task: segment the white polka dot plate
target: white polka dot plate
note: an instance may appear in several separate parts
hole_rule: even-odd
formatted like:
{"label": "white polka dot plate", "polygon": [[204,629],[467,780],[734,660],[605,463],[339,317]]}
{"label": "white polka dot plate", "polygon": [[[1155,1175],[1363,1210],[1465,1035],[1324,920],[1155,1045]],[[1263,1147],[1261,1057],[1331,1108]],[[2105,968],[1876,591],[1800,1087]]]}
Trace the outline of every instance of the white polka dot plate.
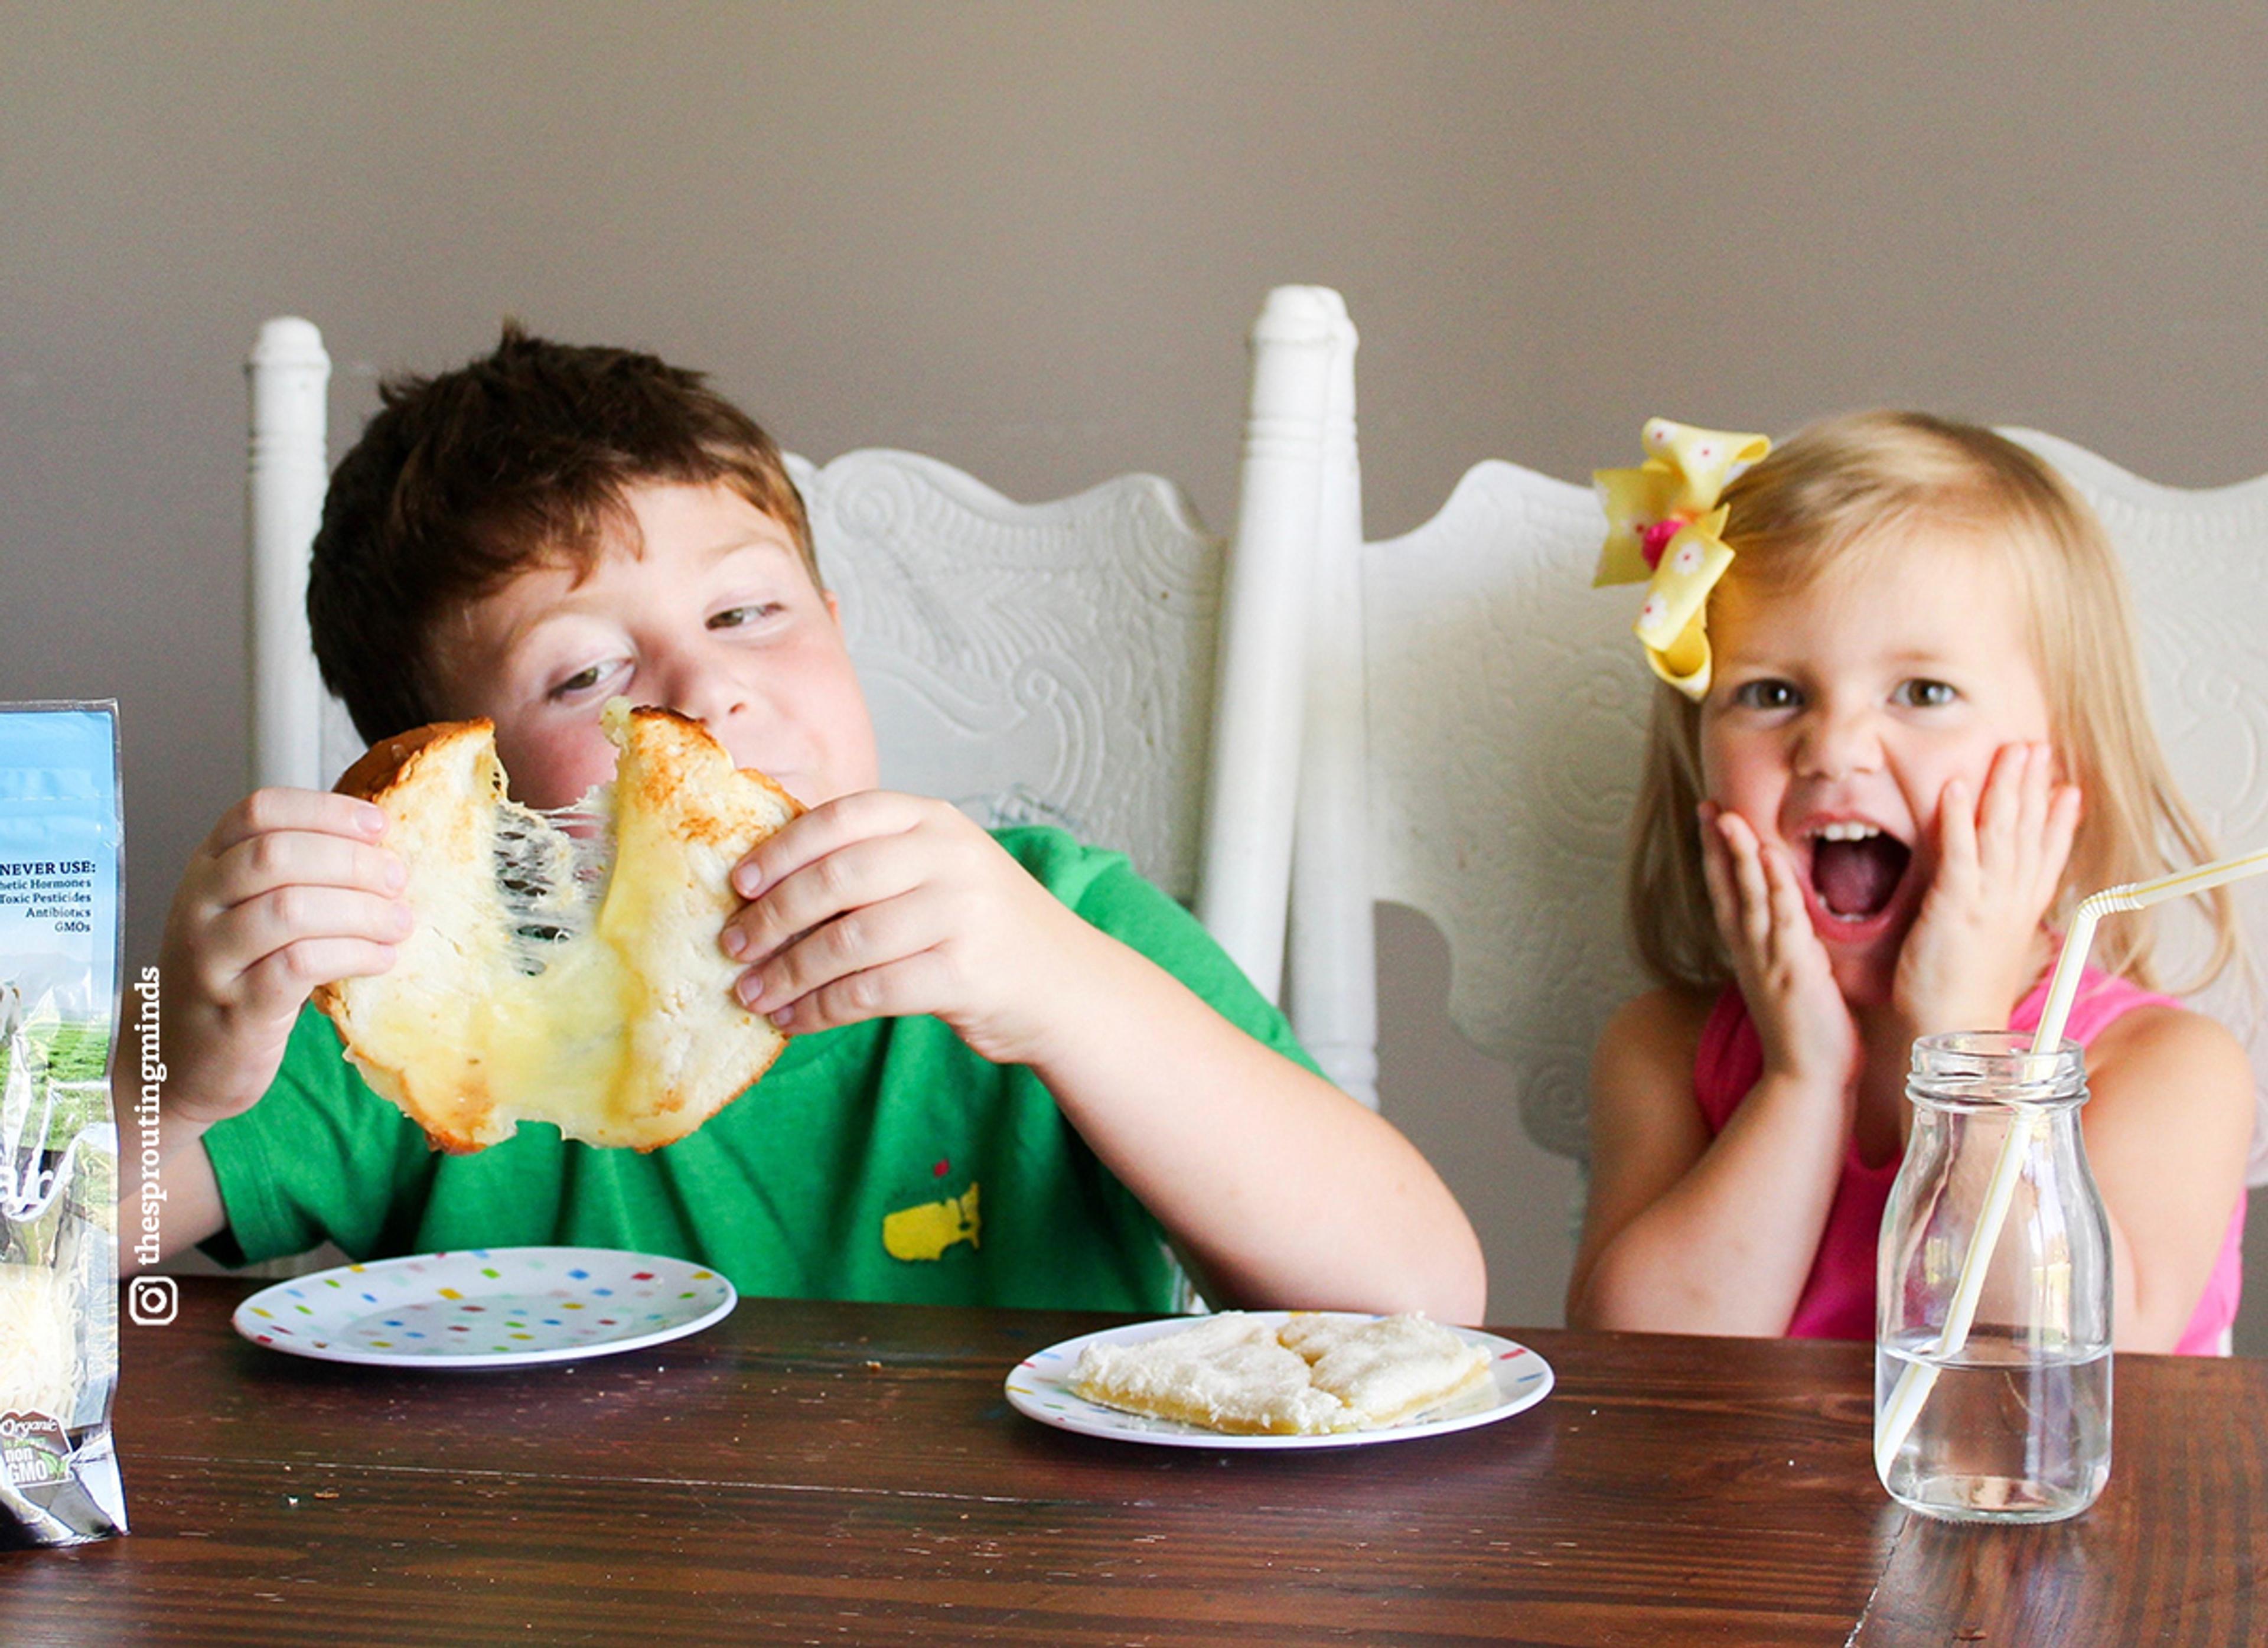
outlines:
{"label": "white polka dot plate", "polygon": [[564,1247],[516,1247],[451,1251],[348,1265],[279,1283],[247,1298],[233,1313],[233,1327],[248,1340],[274,1350],[320,1359],[387,1367],[482,1369],[569,1361],[655,1345],[696,1332],[730,1313],[738,1297],[731,1283],[710,1269],[678,1259],[595,1248]]}
{"label": "white polka dot plate", "polygon": [[[1007,1399],[1019,1411],[1044,1424],[1088,1436],[1161,1446],[1230,1450],[1300,1450],[1369,1446],[1450,1433],[1498,1422],[1532,1407],[1550,1393],[1554,1373],[1543,1356],[1513,1342],[1472,1328],[1453,1327],[1451,1332],[1491,1353],[1492,1381],[1469,1394],[1399,1425],[1376,1430],[1307,1435],[1235,1435],[1211,1431],[1194,1425],[1120,1411],[1088,1401],[1070,1389],[1082,1349],[1089,1343],[1135,1343],[1186,1328],[1197,1318],[1183,1316],[1133,1323],[1062,1342],[1027,1357],[1012,1371],[1005,1382]],[[1280,1326],[1291,1312],[1250,1312],[1261,1322]]]}

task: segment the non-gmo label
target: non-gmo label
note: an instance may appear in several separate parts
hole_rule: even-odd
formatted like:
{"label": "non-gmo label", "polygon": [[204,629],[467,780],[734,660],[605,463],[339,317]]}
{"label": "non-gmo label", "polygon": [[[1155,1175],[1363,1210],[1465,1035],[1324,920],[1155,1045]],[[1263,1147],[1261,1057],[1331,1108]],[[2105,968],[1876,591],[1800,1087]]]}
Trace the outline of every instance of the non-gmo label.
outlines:
{"label": "non-gmo label", "polygon": [[11,1412],[0,1415],[0,1472],[17,1488],[31,1488],[63,1482],[68,1478],[71,1450],[61,1424],[49,1415]]}
{"label": "non-gmo label", "polygon": [[101,866],[86,859],[41,861],[0,861],[0,912],[19,909],[23,919],[56,933],[88,933],[93,918],[96,876]]}

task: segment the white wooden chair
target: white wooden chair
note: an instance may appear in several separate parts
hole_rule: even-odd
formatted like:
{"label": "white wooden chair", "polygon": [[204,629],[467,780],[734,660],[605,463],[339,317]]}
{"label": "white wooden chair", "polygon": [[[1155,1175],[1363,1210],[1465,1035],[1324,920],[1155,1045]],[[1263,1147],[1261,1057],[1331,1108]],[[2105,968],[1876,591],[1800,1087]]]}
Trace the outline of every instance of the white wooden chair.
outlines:
{"label": "white wooden chair", "polygon": [[[2054,464],[2096,510],[2124,563],[2135,600],[2152,713],[2176,781],[2224,855],[2268,845],[2268,650],[2257,626],[2268,611],[2268,475],[2219,489],[2179,489],[2151,482],[2071,442],[2036,430],[2005,431]],[[2191,1003],[2236,1032],[2252,1054],[2257,1109],[2248,1181],[2268,1184],[2268,1007],[2259,984],[2268,960],[2268,887],[2257,882],[2232,888],[2248,955]],[[2160,907],[2169,941],[2169,970],[2176,975],[2202,956],[2209,939],[2195,903]]]}
{"label": "white wooden chair", "polygon": [[1525,1128],[1547,1150],[1580,1158],[1586,1146],[1586,1069],[1604,1013],[1641,986],[1622,935],[1620,879],[1624,823],[1635,791],[1648,675],[1628,636],[1629,607],[1588,587],[1604,523],[1591,491],[1498,461],[1469,471],[1439,515],[1404,537],[1366,544],[1351,511],[1326,522],[1318,541],[1336,563],[1316,580],[1332,597],[1318,620],[1316,672],[1343,678],[1316,684],[1311,701],[1295,861],[1288,996],[1295,1028],[1339,1084],[1358,1093],[1375,1092],[1375,966],[1366,933],[1374,899],[1399,902],[1426,915],[1446,938],[1451,959],[1450,1019],[1470,1041],[1510,1064]]}
{"label": "white wooden chair", "polygon": [[[1200,525],[1179,490],[1154,475],[1126,475],[1060,502],[1020,505],[944,463],[905,452],[856,451],[823,466],[788,460],[807,504],[821,570],[841,595],[847,635],[875,716],[885,784],[954,799],[983,821],[1055,820],[1091,842],[1128,851],[1142,872],[1188,903],[1270,996],[1277,994],[1284,943],[1307,613],[1302,592],[1322,501],[1326,452],[1351,447],[1351,404],[1333,402],[1333,382],[1349,390],[1344,305],[1322,289],[1286,287],[1271,293],[1252,333],[1253,373],[1233,550]],[[254,784],[327,786],[362,747],[342,710],[320,688],[303,611],[307,558],[327,479],[326,357],[315,327],[286,318],[267,323],[250,357],[250,666]]]}
{"label": "white wooden chair", "polygon": [[[1435,518],[1400,538],[1364,543],[1351,460],[1337,457],[1318,539],[1320,596],[1294,872],[1288,999],[1294,1027],[1337,1082],[1358,1093],[1374,1093],[1376,1012],[1369,929],[1373,899],[1415,907],[1444,933],[1451,957],[1449,1017],[1466,1038],[1508,1064],[1527,1132],[1548,1151],[1580,1160],[1587,1151],[1587,1066],[1607,1014],[1644,983],[1624,941],[1622,853],[1639,765],[1650,677],[1628,632],[1636,603],[1630,590],[1590,587],[1604,523],[1592,490],[1493,460],[1468,471]],[[2154,712],[2178,781],[2226,851],[2268,845],[2268,651],[2255,627],[2268,609],[2268,478],[2201,492],[2156,486],[2055,437],[2011,430],[2059,467],[2101,513],[2134,585]],[[2197,1003],[2237,1031],[2268,1078],[2268,1022],[2251,983],[2234,969]],[[2268,887],[2235,889],[2252,955],[2268,960]],[[2169,909],[2175,961],[2205,941],[2193,913]],[[2250,1176],[2268,1183],[2268,1085]]]}

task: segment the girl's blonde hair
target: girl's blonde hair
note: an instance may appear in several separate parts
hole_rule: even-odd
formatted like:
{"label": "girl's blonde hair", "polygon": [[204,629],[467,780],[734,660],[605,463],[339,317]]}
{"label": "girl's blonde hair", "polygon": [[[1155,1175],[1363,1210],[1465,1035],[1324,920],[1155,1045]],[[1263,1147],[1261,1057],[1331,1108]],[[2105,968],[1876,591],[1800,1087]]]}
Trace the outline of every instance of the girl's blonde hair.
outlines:
{"label": "girl's blonde hair", "polygon": [[[1799,590],[1851,554],[1896,554],[1920,525],[1966,536],[1980,553],[2004,555],[2027,605],[2029,649],[2047,699],[2051,739],[2067,776],[2081,788],[2083,815],[2051,919],[2062,925],[2076,896],[2213,857],[2206,835],[2175,786],[2146,711],[2125,578],[2097,517],[2043,460],[1989,430],[1913,413],[1879,411],[1840,416],[1807,429],[1727,487],[1726,541],[1736,555],[1726,578],[1780,592]],[[1731,976],[1708,901],[1695,809],[1700,800],[1699,706],[1673,688],[1657,684],[1634,819],[1628,890],[1630,927],[1639,960],[1662,983],[1697,989],[1715,988]],[[2095,936],[2095,963],[2152,989],[2166,986],[2154,960],[2157,935],[2144,910],[2106,924]],[[2202,989],[2237,953],[2234,908],[2224,889],[2212,895],[2213,953],[2180,990]]]}

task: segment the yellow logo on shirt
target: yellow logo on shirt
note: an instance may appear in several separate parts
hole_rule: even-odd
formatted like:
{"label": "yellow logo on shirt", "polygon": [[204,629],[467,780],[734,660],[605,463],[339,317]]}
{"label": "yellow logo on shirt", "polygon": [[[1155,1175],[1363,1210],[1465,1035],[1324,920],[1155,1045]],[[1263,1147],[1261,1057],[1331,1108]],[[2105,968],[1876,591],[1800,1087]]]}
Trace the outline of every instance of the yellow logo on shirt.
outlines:
{"label": "yellow logo on shirt", "polygon": [[891,1257],[908,1262],[936,1261],[951,1247],[965,1240],[973,1247],[980,1245],[979,1186],[974,1181],[963,1196],[902,1209],[886,1215],[882,1224],[882,1244]]}

